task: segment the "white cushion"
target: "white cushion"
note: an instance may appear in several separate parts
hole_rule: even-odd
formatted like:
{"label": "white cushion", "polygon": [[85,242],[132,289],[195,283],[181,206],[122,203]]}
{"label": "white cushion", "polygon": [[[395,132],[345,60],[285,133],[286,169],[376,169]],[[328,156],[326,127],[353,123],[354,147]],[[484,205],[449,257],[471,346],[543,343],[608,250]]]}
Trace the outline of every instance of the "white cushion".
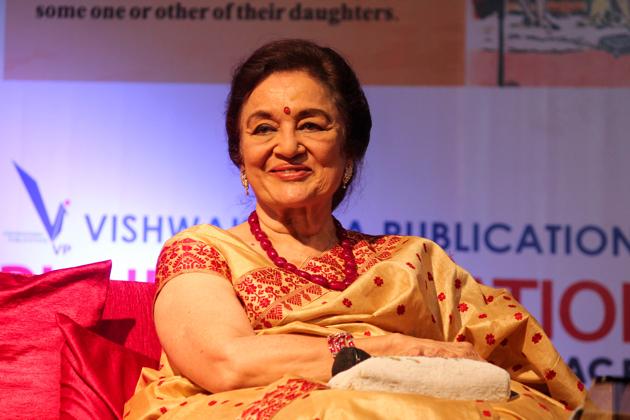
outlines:
{"label": "white cushion", "polygon": [[504,401],[510,397],[510,377],[507,371],[492,364],[485,362],[466,359],[460,359],[417,356],[419,357],[372,357],[334,376],[329,382],[330,388],[407,393],[413,393],[454,400],[471,400]]}

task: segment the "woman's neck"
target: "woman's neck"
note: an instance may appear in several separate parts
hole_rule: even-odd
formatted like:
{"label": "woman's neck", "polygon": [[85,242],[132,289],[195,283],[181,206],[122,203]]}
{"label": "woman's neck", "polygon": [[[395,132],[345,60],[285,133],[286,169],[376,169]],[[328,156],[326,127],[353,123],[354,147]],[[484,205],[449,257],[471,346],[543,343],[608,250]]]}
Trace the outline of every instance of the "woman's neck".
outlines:
{"label": "woman's neck", "polygon": [[332,247],[337,241],[331,206],[310,207],[276,210],[263,205],[257,204],[256,209],[263,230],[274,244],[279,242],[288,245],[295,240],[304,246],[322,252]]}

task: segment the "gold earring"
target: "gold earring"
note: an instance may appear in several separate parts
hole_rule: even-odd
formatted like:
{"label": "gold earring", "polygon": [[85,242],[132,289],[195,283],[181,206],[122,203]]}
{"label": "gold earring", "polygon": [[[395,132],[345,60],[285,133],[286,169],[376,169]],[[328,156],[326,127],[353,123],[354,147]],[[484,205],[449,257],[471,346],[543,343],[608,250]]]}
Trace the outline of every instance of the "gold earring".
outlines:
{"label": "gold earring", "polygon": [[353,174],[353,168],[354,170],[353,164],[350,160],[346,165],[342,182],[342,188],[346,190],[347,186],[351,179]]}
{"label": "gold earring", "polygon": [[246,174],[244,170],[241,170],[240,176],[241,182],[242,185],[245,190],[246,195],[249,196],[249,185]]}

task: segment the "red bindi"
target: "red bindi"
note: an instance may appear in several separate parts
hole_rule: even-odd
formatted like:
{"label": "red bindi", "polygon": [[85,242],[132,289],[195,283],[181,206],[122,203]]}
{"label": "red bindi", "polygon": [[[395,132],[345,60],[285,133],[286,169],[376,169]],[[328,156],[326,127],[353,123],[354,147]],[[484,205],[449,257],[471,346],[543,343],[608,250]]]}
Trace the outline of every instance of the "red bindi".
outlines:
{"label": "red bindi", "polygon": [[290,115],[291,111],[289,107],[287,106],[285,106],[283,110],[283,111],[286,115]]}

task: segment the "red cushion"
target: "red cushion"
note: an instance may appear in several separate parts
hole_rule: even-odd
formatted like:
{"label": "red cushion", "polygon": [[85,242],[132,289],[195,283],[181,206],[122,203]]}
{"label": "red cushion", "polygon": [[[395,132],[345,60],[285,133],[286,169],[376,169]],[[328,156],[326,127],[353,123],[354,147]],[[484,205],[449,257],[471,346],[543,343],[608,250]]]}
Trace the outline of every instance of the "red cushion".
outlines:
{"label": "red cushion", "polygon": [[111,267],[111,261],[106,261],[78,267],[58,270],[35,276],[6,273],[0,273],[0,399],[3,413],[8,413],[15,418],[56,418],[59,412],[60,368],[60,350],[64,340],[54,317],[57,312],[66,314],[83,326],[94,326],[100,317],[104,304]]}
{"label": "red cushion", "polygon": [[60,418],[81,419],[85,418],[112,419],[121,418],[124,403],[133,394],[142,366],[155,368],[159,365],[157,361],[112,342],[82,327],[66,316],[58,313],[57,322],[66,340],[61,353],[61,395]]}
{"label": "red cushion", "polygon": [[152,313],[153,300],[156,287],[154,283],[147,283],[124,281],[110,281],[103,313],[101,320],[93,331],[110,340],[154,359],[159,359],[161,350],[160,344],[155,330]]}

